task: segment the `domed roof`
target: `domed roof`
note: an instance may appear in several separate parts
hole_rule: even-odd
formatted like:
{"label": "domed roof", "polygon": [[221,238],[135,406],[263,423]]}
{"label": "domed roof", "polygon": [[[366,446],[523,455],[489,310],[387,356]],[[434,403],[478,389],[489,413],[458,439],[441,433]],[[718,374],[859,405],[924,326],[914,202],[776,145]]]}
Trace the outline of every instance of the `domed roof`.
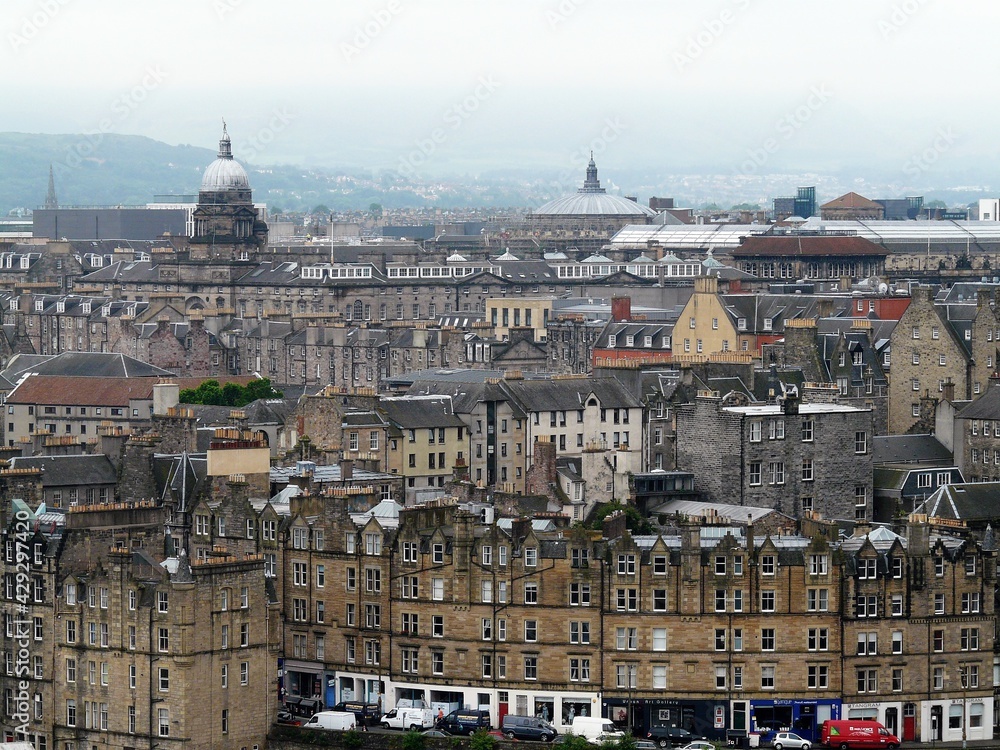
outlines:
{"label": "domed roof", "polygon": [[604,216],[655,216],[657,212],[634,201],[617,196],[608,195],[598,180],[596,164],[591,156],[584,184],[576,193],[563,196],[541,206],[534,211],[534,215]]}
{"label": "domed roof", "polygon": [[219,151],[216,160],[209,165],[204,174],[201,189],[203,191],[249,190],[250,186],[247,174],[241,165],[233,159],[230,139],[224,122],[222,138],[219,143]]}

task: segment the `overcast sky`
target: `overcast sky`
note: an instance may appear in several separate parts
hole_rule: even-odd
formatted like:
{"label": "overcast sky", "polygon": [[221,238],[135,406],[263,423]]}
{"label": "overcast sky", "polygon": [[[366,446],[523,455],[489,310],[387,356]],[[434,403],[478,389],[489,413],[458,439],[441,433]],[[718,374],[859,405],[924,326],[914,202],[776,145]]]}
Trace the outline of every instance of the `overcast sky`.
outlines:
{"label": "overcast sky", "polygon": [[225,116],[237,156],[254,164],[296,163],[409,170],[417,174],[482,173],[496,168],[576,170],[593,147],[603,169],[739,174],[848,170],[862,177],[877,169],[904,180],[987,180],[997,157],[1000,4],[983,0],[837,0],[331,0],[5,0],[0,78],[5,95],[4,130],[69,134],[104,130],[214,148]]}

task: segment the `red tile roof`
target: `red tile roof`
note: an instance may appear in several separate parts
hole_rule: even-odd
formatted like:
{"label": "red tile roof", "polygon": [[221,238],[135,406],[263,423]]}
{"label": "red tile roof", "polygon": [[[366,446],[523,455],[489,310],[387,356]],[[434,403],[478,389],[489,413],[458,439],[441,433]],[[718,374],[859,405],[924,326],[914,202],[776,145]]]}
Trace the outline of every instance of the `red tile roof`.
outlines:
{"label": "red tile roof", "polygon": [[735,258],[742,258],[764,256],[808,257],[827,256],[887,256],[890,251],[864,238],[853,236],[831,235],[813,236],[809,235],[797,236],[748,236],[739,247],[732,250],[730,254]]}
{"label": "red tile roof", "polygon": [[821,209],[874,209],[878,210],[883,209],[882,205],[863,196],[854,192],[849,192],[820,206]]}
{"label": "red tile roof", "polygon": [[102,378],[30,375],[8,395],[7,402],[18,404],[36,404],[74,406],[128,406],[130,399],[151,400],[154,385],[163,381],[159,378]]}

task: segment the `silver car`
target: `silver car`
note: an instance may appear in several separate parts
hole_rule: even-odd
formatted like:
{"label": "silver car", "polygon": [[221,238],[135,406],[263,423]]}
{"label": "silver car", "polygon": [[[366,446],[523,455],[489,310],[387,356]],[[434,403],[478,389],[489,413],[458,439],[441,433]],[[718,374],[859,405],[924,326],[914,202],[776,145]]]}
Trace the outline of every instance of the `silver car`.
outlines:
{"label": "silver car", "polygon": [[793,750],[809,750],[812,746],[811,742],[792,732],[777,732],[771,742],[772,747],[776,750],[782,750],[782,748],[787,748]]}

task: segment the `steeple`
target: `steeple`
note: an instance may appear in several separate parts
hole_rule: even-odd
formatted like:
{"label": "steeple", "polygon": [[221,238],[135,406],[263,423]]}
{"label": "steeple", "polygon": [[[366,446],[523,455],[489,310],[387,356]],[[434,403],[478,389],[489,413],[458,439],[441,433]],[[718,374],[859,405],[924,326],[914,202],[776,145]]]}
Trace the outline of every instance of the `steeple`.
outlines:
{"label": "steeple", "polygon": [[53,168],[50,162],[48,182],[48,189],[44,207],[47,209],[54,209],[58,208],[58,202],[55,190]]}
{"label": "steeple", "polygon": [[577,192],[586,193],[604,193],[605,191],[601,186],[597,176],[597,168],[593,156],[593,152],[591,152],[591,157],[586,172],[586,178],[583,187]]}

